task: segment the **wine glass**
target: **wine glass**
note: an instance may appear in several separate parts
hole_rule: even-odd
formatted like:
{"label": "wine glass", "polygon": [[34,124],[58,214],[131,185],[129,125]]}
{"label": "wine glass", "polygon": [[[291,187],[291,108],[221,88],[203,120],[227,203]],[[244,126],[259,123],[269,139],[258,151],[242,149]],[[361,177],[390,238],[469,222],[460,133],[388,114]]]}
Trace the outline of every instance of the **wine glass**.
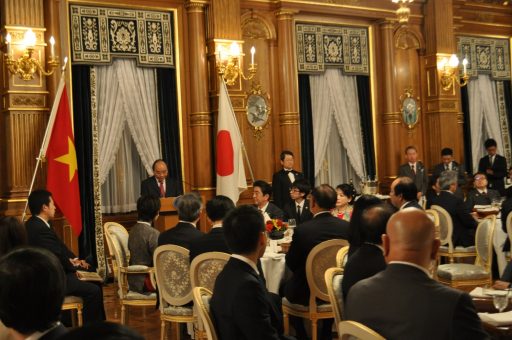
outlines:
{"label": "wine glass", "polygon": [[503,293],[505,294],[494,294],[493,297],[493,303],[495,308],[499,310],[500,313],[503,312],[508,305],[508,292]]}
{"label": "wine glass", "polygon": [[296,226],[296,220],[294,219],[289,219],[288,222],[288,237],[291,238],[292,238],[294,231],[294,230]]}

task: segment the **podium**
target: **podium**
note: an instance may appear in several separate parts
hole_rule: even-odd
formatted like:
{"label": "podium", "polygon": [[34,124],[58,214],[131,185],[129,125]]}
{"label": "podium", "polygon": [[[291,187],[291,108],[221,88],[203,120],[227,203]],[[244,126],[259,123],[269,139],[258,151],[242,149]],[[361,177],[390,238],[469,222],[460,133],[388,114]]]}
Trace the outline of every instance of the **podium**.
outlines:
{"label": "podium", "polygon": [[175,197],[167,197],[165,198],[160,198],[161,206],[159,216],[155,223],[156,228],[161,232],[173,228],[177,224],[179,220],[177,210],[174,206]]}

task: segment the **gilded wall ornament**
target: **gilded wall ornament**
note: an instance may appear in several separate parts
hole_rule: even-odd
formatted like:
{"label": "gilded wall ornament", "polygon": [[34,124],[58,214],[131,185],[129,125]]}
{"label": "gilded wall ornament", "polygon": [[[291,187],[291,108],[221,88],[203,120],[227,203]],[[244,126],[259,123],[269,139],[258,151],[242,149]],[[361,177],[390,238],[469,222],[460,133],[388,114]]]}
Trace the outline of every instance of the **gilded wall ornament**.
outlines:
{"label": "gilded wall ornament", "polygon": [[271,110],[269,104],[270,97],[265,91],[259,83],[253,81],[251,85],[251,89],[248,93],[246,110],[247,120],[253,132],[254,137],[258,140],[262,139],[263,134],[263,130],[268,127],[270,121],[269,119]]}
{"label": "gilded wall ornament", "polygon": [[420,98],[413,98],[413,92],[412,88],[404,89],[404,94],[400,98],[401,105],[400,109],[402,121],[406,125],[409,130],[412,130],[418,122],[421,110],[420,103]]}

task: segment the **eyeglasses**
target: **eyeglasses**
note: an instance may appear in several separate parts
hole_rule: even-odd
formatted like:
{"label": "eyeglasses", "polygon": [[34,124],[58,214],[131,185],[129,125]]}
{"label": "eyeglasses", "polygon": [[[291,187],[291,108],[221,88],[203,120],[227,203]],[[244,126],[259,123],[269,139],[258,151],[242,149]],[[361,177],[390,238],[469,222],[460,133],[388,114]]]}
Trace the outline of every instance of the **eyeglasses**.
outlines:
{"label": "eyeglasses", "polygon": [[289,192],[298,193],[301,191],[299,189],[293,188],[289,190],[291,191]]}

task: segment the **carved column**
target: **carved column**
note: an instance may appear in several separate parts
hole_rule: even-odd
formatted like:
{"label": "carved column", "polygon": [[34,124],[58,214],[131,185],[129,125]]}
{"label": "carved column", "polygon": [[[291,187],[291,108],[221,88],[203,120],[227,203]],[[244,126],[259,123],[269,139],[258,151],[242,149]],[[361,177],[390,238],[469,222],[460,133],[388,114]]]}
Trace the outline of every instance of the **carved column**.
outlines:
{"label": "carved column", "polygon": [[[293,18],[294,12],[287,10],[278,10],[276,16],[278,21],[277,25],[278,49],[278,58],[280,66],[278,69],[279,85],[279,95],[280,103],[279,118],[280,130],[273,132],[280,134],[282,149],[287,149],[293,152],[295,156],[295,164],[298,169],[301,164],[301,158],[300,135],[298,105],[298,93],[297,74],[294,55],[294,50],[293,37],[294,33]],[[276,150],[277,155],[282,150]]]}

